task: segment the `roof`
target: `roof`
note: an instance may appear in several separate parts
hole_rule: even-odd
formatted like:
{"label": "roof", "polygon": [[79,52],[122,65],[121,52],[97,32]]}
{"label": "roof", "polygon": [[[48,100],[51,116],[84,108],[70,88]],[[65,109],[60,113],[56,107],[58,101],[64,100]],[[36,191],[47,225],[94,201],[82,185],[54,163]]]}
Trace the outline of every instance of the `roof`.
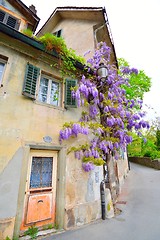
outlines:
{"label": "roof", "polygon": [[40,18],[29,8],[20,0],[7,0],[10,4],[16,8],[27,18],[33,23],[34,27],[33,31],[35,31],[37,27],[40,20]]}

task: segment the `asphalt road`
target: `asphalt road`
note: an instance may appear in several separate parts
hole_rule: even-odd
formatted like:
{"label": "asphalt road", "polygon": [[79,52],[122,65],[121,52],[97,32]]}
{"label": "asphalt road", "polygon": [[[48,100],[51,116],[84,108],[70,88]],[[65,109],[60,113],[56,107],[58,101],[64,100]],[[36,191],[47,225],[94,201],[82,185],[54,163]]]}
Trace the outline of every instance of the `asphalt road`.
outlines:
{"label": "asphalt road", "polygon": [[43,238],[45,240],[160,240],[160,171],[138,165],[131,163],[131,170],[127,178],[125,183],[121,194],[117,204],[117,208],[123,210],[120,214],[115,217],[111,219],[102,220],[95,222],[97,223],[90,224],[80,228],[54,235]]}

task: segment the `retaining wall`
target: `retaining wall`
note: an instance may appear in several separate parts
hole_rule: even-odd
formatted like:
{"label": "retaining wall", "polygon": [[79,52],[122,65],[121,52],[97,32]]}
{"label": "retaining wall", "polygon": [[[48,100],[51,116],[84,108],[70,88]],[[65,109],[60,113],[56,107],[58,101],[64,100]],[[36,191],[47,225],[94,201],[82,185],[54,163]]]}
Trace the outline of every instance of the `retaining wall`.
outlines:
{"label": "retaining wall", "polygon": [[132,162],[139,164],[144,165],[148,167],[154,168],[158,170],[160,170],[160,160],[153,160],[148,157],[129,157],[129,161]]}

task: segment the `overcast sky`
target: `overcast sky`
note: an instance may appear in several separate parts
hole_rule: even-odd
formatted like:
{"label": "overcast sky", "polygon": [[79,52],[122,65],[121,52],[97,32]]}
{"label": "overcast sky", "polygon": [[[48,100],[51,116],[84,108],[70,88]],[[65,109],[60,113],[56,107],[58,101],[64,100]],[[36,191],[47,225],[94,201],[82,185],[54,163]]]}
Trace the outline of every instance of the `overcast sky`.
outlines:
{"label": "overcast sky", "polygon": [[144,70],[147,75],[152,78],[152,87],[150,92],[145,94],[144,103],[154,108],[154,110],[149,112],[152,114],[156,111],[159,116],[160,114],[160,59],[160,36],[159,32],[160,16],[160,0],[97,0],[88,1],[84,0],[78,1],[70,0],[64,1],[66,0],[21,0],[28,6],[34,4],[37,10],[37,14],[41,19],[38,29],[42,26],[54,10],[56,7],[65,6],[74,6],[105,7],[107,12],[112,33],[116,52],[118,58],[121,57],[125,58],[130,64],[131,66],[139,69]]}

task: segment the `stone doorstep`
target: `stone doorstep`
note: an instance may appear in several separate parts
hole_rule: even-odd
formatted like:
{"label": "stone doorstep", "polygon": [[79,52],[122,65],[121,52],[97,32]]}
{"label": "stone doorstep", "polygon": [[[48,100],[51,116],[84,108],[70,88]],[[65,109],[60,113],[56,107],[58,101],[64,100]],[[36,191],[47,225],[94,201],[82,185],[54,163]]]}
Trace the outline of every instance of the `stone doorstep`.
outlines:
{"label": "stone doorstep", "polygon": [[[40,239],[41,239],[41,237],[55,233],[56,234],[64,232],[64,230],[63,229],[59,230],[53,229],[49,229],[45,230],[42,230],[38,231],[37,238]],[[28,235],[24,236],[23,236],[18,239],[22,240],[29,240],[32,238]]]}

